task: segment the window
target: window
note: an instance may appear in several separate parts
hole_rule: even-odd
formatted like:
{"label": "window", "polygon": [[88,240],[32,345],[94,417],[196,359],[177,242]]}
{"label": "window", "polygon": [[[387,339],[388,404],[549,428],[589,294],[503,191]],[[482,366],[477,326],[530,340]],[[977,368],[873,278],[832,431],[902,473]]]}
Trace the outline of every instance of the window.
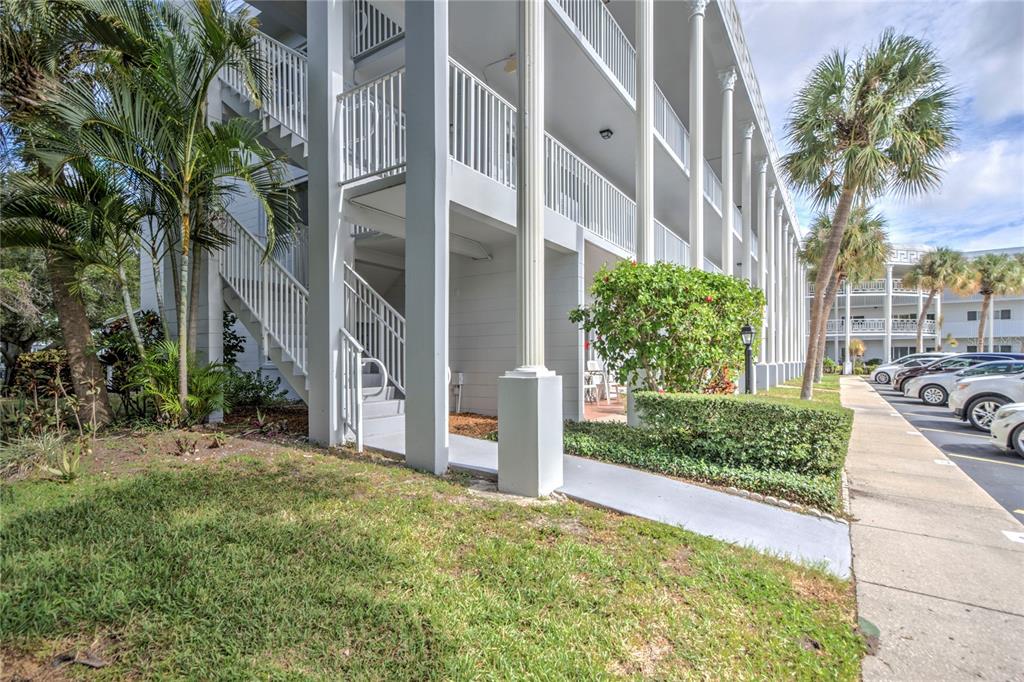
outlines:
{"label": "window", "polygon": [[[968,310],[967,313],[967,321],[977,321],[978,317],[979,311],[975,310]],[[972,350],[968,352],[973,352]]]}
{"label": "window", "polygon": [[996,352],[1004,353],[1008,353],[1012,352],[1012,346],[1008,344],[1000,345],[995,346]]}
{"label": "window", "polygon": [[999,310],[996,310],[994,314],[995,319],[1003,320],[1007,320],[1011,319],[1011,309],[1003,309]]}
{"label": "window", "polygon": [[978,347],[975,345],[968,345],[967,347],[967,351],[965,352],[972,353],[978,352]]}

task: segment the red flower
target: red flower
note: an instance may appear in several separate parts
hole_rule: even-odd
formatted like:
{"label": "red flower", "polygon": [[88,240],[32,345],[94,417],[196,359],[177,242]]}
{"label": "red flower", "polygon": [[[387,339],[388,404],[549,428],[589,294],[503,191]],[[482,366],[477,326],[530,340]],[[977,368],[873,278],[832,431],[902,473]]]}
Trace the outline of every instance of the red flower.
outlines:
{"label": "red flower", "polygon": [[584,339],[584,348],[585,350],[589,349],[590,345],[590,344],[589,340]]}
{"label": "red flower", "polygon": [[709,296],[706,296],[705,298],[705,302],[707,303],[711,303],[714,301],[713,297]]}

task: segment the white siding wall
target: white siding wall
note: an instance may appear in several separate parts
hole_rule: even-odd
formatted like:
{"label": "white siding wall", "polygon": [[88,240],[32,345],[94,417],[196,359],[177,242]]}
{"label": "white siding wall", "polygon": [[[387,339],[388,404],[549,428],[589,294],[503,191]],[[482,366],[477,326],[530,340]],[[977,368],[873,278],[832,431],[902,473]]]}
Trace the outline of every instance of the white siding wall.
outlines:
{"label": "white siding wall", "polygon": [[[491,415],[497,415],[497,378],[515,367],[515,246],[510,244],[495,248],[492,261],[476,261],[453,254],[451,264],[450,365],[453,373],[463,372],[465,381],[462,398],[462,410]],[[579,418],[579,372],[582,350],[582,337],[574,325],[568,321],[568,311],[578,304],[581,279],[578,254],[556,252],[549,248],[546,252],[546,365],[562,377],[564,398],[563,413],[566,418]]]}

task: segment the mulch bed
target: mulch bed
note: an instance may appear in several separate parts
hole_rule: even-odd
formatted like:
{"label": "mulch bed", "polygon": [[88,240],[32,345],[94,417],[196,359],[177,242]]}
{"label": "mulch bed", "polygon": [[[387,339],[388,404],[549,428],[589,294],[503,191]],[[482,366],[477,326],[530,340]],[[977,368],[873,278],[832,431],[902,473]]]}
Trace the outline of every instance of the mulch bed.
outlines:
{"label": "mulch bed", "polygon": [[477,438],[486,438],[497,432],[498,422],[496,417],[482,415],[474,413],[449,413],[449,432],[455,434]]}

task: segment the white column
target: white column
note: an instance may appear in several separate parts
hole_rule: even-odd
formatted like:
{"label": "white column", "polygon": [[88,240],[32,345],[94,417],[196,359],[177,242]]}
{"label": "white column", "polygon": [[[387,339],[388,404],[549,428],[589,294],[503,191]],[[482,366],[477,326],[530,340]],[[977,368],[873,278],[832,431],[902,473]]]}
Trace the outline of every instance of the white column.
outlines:
{"label": "white column", "polygon": [[845,301],[844,328],[844,341],[845,347],[843,372],[848,373],[852,372],[852,365],[849,351],[851,338],[851,287],[848,281],[844,281],[842,285],[844,293]]}
{"label": "white column", "polygon": [[[994,317],[995,303],[996,303],[994,295],[989,305],[987,326],[988,328],[988,336],[987,349],[989,353],[994,352],[995,348],[994,340],[995,336],[994,331],[995,315]],[[978,351],[982,351],[980,347]]]}
{"label": "white column", "polygon": [[518,24],[519,85],[517,155],[517,345],[518,367],[498,379],[499,456],[498,461],[498,486],[503,492],[531,496],[547,495],[562,485],[562,397],[561,378],[545,367],[544,348],[544,167],[544,28],[545,0],[526,0],[517,4]]}
{"label": "white column", "polygon": [[785,250],[785,261],[783,270],[785,303],[784,308],[783,329],[784,337],[783,341],[784,359],[787,367],[786,372],[787,378],[790,378],[792,359],[792,333],[795,325],[794,308],[792,300],[793,288],[792,278],[793,274],[792,265],[792,241],[788,224],[784,232]]}
{"label": "white column", "polygon": [[[920,320],[923,307],[923,292],[918,286],[917,293],[916,319]],[[916,352],[924,352],[925,337],[922,329],[921,340],[921,347],[916,348]],[[925,321],[921,321],[922,326]]]}
{"label": "white column", "polygon": [[636,260],[641,263],[653,263],[655,259],[654,252],[654,55],[654,0],[636,0],[636,51],[637,82],[636,91],[636,175],[637,229]]}
{"label": "white column", "polygon": [[886,265],[885,287],[884,308],[884,333],[883,356],[883,362],[888,362],[892,360],[892,323],[893,269],[892,265]]}
{"label": "white column", "polygon": [[[775,366],[779,360],[779,352],[777,339],[778,317],[778,299],[776,295],[778,284],[777,253],[778,249],[777,234],[775,227],[775,214],[774,210],[776,187],[773,186],[770,191],[765,229],[767,237],[767,272],[765,293],[768,298],[768,317],[769,321],[768,340],[769,347],[768,362],[772,367],[771,372],[775,372]],[[777,377],[773,376],[772,383],[776,383]]]}
{"label": "white column", "polygon": [[340,186],[343,142],[338,97],[344,91],[348,41],[347,6],[340,0],[310,4],[306,9],[308,69],[308,102],[307,107],[309,139],[321,142],[309,145],[307,161],[308,185],[309,314],[307,318],[308,426],[310,440],[325,445],[335,445],[346,437],[340,420],[341,414],[338,357],[343,317],[344,263],[352,258],[352,240],[341,218],[342,194]]}
{"label": "white column", "polygon": [[722,269],[724,274],[730,275],[734,274],[735,265],[733,253],[734,193],[733,182],[733,101],[734,89],[737,76],[735,68],[731,67],[719,73],[723,93],[722,136],[721,162],[722,166],[722,232],[721,247]]}
{"label": "white column", "polygon": [[744,125],[741,167],[741,213],[743,242],[742,265],[741,275],[752,285],[757,281],[753,268],[753,221],[754,207],[752,197],[752,139],[755,128],[754,122],[749,122]]}
{"label": "white column", "polygon": [[703,192],[704,170],[703,129],[703,32],[704,16],[707,0],[691,0],[689,74],[689,158],[690,176],[689,199],[689,242],[691,267],[704,270],[704,238],[703,219],[704,203]]}
{"label": "white column", "polygon": [[[769,364],[769,352],[770,338],[769,329],[770,305],[768,279],[768,249],[769,241],[766,230],[766,211],[770,212],[772,203],[774,199],[774,188],[770,199],[767,195],[767,165],[766,160],[762,160],[759,165],[758,174],[757,211],[757,225],[759,244],[758,275],[757,284],[765,296],[765,308],[762,325],[761,364]],[[763,385],[768,386],[767,382]]]}
{"label": "white column", "polygon": [[448,2],[427,3],[410,0],[405,3],[406,17],[406,111],[407,121],[406,224],[406,419],[406,465],[437,474],[446,472],[448,465],[448,344],[449,212],[447,184],[448,148]]}
{"label": "white column", "polygon": [[935,342],[934,347],[935,351],[940,350],[943,341],[942,330],[942,310],[941,306],[942,302],[942,293],[940,292],[936,297],[934,301],[935,331]]}

